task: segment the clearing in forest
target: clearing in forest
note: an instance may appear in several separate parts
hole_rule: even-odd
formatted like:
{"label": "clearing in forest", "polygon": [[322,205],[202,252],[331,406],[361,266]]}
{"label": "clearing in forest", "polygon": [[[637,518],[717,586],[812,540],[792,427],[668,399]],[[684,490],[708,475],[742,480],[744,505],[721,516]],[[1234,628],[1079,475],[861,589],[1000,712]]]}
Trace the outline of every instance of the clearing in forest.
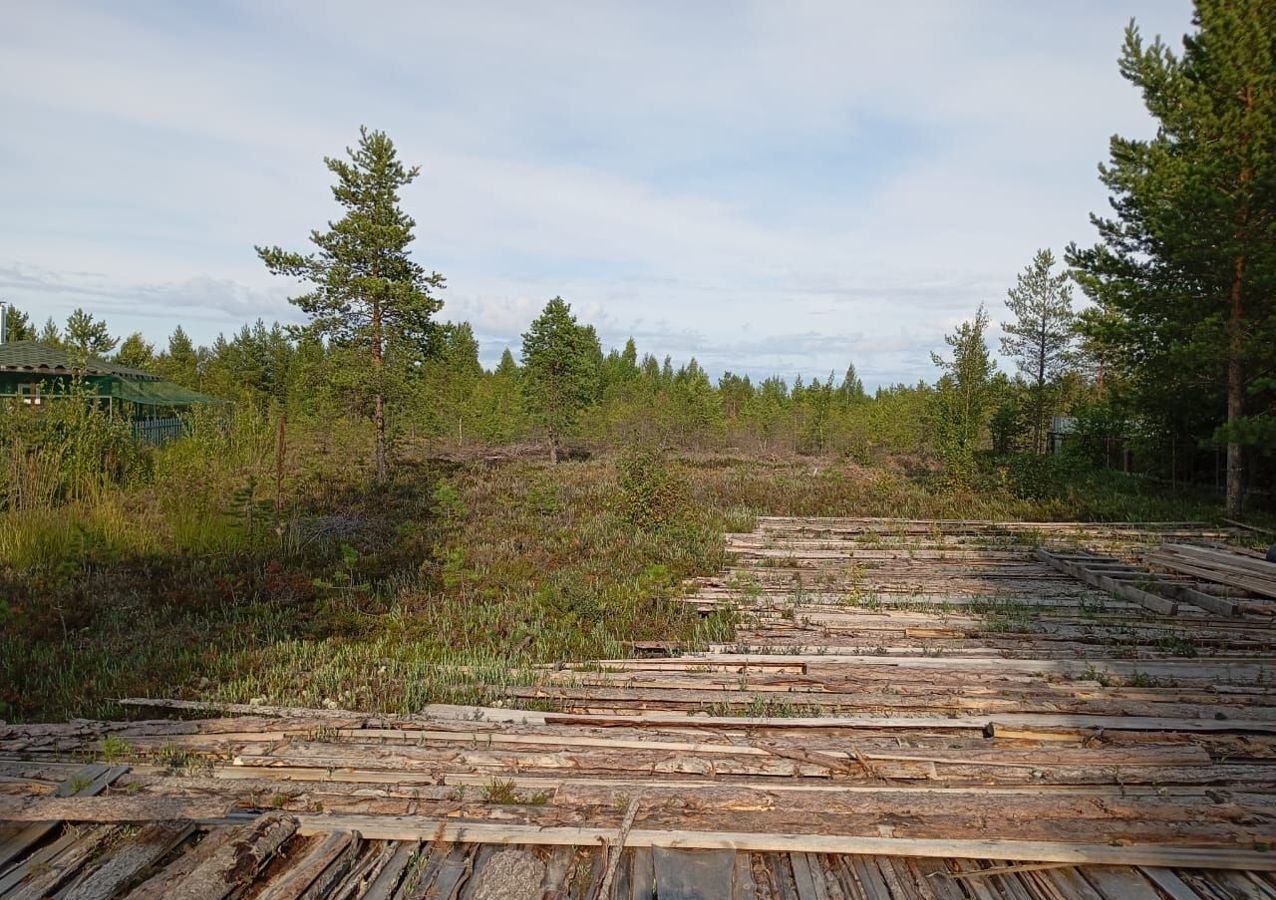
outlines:
{"label": "clearing in forest", "polygon": [[734,609],[739,622],[735,641],[696,650],[639,642],[630,658],[587,661],[535,671],[527,684],[497,686],[489,707],[432,706],[413,716],[152,701],[221,717],[175,721],[14,726],[0,732],[1,814],[0,887],[103,897],[140,882],[139,897],[201,878],[226,897],[255,878],[280,896],[591,897],[910,898],[1271,896],[1276,890],[1276,658],[1276,567],[1215,544],[1226,535],[1186,523],[1107,525],[773,518],[729,539],[730,568],[690,585],[682,601],[702,610]]}

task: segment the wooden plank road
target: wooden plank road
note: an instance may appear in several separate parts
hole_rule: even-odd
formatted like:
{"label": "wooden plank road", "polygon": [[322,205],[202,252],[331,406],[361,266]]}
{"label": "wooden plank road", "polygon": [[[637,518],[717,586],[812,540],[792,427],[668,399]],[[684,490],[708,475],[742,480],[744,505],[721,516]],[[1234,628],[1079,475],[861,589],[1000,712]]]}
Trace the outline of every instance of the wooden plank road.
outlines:
{"label": "wooden plank road", "polygon": [[[729,536],[729,571],[689,583],[683,602],[737,616],[736,641],[698,650],[657,643],[631,648],[641,656],[523,669],[506,685],[490,685],[488,707],[433,705],[408,715],[146,698],[126,701],[137,708],[184,718],[0,726],[0,897],[434,897],[439,899],[576,897],[872,900],[1276,896],[1276,640],[1262,563],[1215,546],[1228,532],[1186,523],[1119,524],[761,518],[754,534]],[[89,764],[109,746],[115,765]],[[174,747],[189,765],[172,769]]]}

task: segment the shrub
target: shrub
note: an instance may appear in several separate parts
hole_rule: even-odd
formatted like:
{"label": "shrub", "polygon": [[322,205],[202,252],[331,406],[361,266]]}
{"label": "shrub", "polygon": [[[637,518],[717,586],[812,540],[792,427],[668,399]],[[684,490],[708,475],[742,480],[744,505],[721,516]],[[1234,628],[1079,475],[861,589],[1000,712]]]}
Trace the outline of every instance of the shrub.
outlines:
{"label": "shrub", "polygon": [[1055,495],[1061,488],[1058,477],[1058,467],[1052,457],[1028,453],[1021,453],[1010,456],[1004,466],[1006,485],[1011,495],[1019,499],[1032,500],[1044,500]]}
{"label": "shrub", "polygon": [[652,449],[634,449],[625,452],[617,462],[621,500],[621,513],[629,523],[645,530],[661,528],[681,517],[687,509],[687,491],[684,482],[673,474],[662,454]]}

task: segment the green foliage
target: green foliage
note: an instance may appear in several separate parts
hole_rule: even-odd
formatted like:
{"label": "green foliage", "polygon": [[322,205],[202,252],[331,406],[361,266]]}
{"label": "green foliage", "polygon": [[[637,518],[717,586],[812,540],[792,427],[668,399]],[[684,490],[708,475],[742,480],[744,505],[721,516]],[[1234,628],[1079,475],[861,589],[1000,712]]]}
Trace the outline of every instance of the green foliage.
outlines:
{"label": "green foliage", "polygon": [[1051,252],[1047,249],[1038,251],[1033,261],[1018,277],[1016,286],[1008,292],[1007,306],[1014,319],[1001,325],[1006,334],[1001,341],[1002,353],[1014,359],[1021,375],[1028,381],[1028,403],[1022,412],[1031,428],[1033,452],[1044,453],[1050,418],[1054,409],[1058,383],[1073,360],[1072,348],[1075,338],[1075,317],[1072,310],[1069,272],[1052,275],[1055,260]]}
{"label": "green foliage", "polygon": [[444,479],[438,482],[432,493],[433,513],[445,522],[454,523],[463,518],[467,513],[467,509],[460,493],[456,486],[450,481]]}
{"label": "green foliage", "polygon": [[1082,320],[1088,342],[1120,367],[1152,432],[1162,434],[1161,451],[1213,435],[1228,442],[1228,509],[1237,516],[1243,495],[1243,429],[1218,430],[1223,423],[1276,413],[1276,389],[1248,390],[1249,380],[1276,369],[1276,5],[1272,0],[1197,0],[1194,30],[1177,56],[1160,38],[1147,45],[1133,23],[1127,30],[1120,65],[1122,75],[1141,91],[1147,109],[1157,122],[1155,137],[1143,140],[1114,137],[1100,178],[1112,194],[1113,217],[1092,216],[1100,242],[1087,250],[1072,245],[1067,256],[1085,293],[1097,302],[1100,311]]}
{"label": "green foliage", "polygon": [[1117,465],[1124,447],[1135,437],[1134,421],[1129,410],[1110,396],[1108,398],[1079,405],[1073,412],[1075,430],[1064,439],[1063,454],[1090,466],[1100,467]]}
{"label": "green foliage", "polygon": [[165,378],[180,385],[194,389],[200,388],[200,369],[201,363],[200,354],[183,328],[179,324],[170,337],[167,350],[159,355],[155,362],[156,372]]}
{"label": "green foliage", "polygon": [[101,752],[102,759],[108,763],[117,763],[127,759],[134,753],[133,747],[117,735],[109,734],[102,741]]}
{"label": "green foliage", "polygon": [[1001,385],[1000,397],[989,418],[989,428],[993,453],[1002,456],[1017,452],[1026,448],[1025,435],[1031,433],[1027,427],[1027,420],[1030,414],[1025,408],[1023,385],[1010,382]]}
{"label": "green foliage", "polygon": [[390,382],[429,355],[436,332],[433,316],[443,305],[431,292],[444,286],[444,277],[437,273],[428,274],[408,253],[416,222],[399,208],[399,191],[417,178],[420,168],[403,166],[392,143],[385,133],[361,128],[359,147],[347,150],[348,159],[324,158],[325,165],[337,178],[332,194],[346,213],[325,232],[313,231],[310,238],[317,251],[308,255],[271,247],[257,247],[258,255],[272,273],[306,281],[312,290],[290,300],[310,316],[311,333],[333,339],[338,345],[366,350],[367,356],[354,360],[370,390],[376,434],[375,470],[380,481],[388,479],[385,408]]}
{"label": "green foliage", "polygon": [[84,381],[72,380],[38,409],[16,403],[0,404],[0,510],[31,510],[49,508],[60,503],[88,498],[111,484],[124,483],[137,473],[143,462],[128,422],[112,413]]}
{"label": "green foliage", "polygon": [[958,478],[968,477],[972,473],[976,452],[984,446],[986,428],[992,411],[994,392],[992,380],[993,364],[984,336],[988,325],[988,316],[981,305],[974,319],[963,323],[952,333],[945,336],[945,341],[953,351],[949,361],[933,353],[932,360],[943,372],[937,386],[932,411],[935,440],[951,475]]}
{"label": "green foliage", "polygon": [[59,348],[63,346],[63,340],[61,331],[55,320],[50,316],[46,321],[36,338],[38,342],[52,347]]}
{"label": "green foliage", "polygon": [[631,524],[644,529],[661,528],[687,513],[687,497],[686,486],[671,470],[663,454],[652,449],[634,448],[624,452],[617,461],[617,469],[622,513]]}
{"label": "green foliage", "polygon": [[67,320],[64,340],[67,346],[85,357],[105,355],[115,348],[118,340],[110,336],[106,323],[86,312],[81,308],[76,308]]}
{"label": "green foliage", "polygon": [[838,389],[839,400],[845,405],[849,405],[867,399],[867,395],[853,363],[850,363]]}
{"label": "green foliage", "polygon": [[4,338],[5,342],[33,340],[37,338],[37,332],[30,322],[28,314],[11,304],[6,304],[4,313],[5,319]]}
{"label": "green foliage", "polygon": [[573,316],[569,305],[559,297],[554,297],[523,336],[522,384],[528,407],[537,422],[545,428],[549,439],[552,462],[557,462],[561,439],[575,423],[581,410],[596,396],[601,352],[592,330],[581,327]]}
{"label": "green foliage", "polygon": [[479,345],[468,323],[447,323],[439,329],[437,351],[413,379],[406,404],[412,411],[414,421],[431,433],[453,439],[457,447],[486,438],[491,433],[489,417],[493,414],[479,396],[485,373],[479,361]]}
{"label": "green foliage", "polygon": [[155,357],[154,346],[146,341],[140,332],[133,332],[123,340],[115,356],[115,361],[121,365],[150,372],[155,363]]}
{"label": "green foliage", "polygon": [[[720,535],[705,523],[689,522],[649,531],[634,528],[615,511],[616,487],[610,462],[556,468],[522,463],[452,467],[444,482],[438,470],[403,463],[383,488],[348,461],[367,443],[357,443],[330,469],[315,451],[305,454],[309,469],[293,488],[300,506],[288,512],[280,530],[264,529],[250,542],[235,515],[205,517],[206,529],[233,526],[241,541],[215,550],[190,551],[171,538],[163,496],[151,491],[129,494],[131,528],[109,560],[86,545],[66,546],[68,566],[15,571],[0,557],[0,582],[14,586],[8,601],[23,619],[21,629],[0,629],[0,698],[19,718],[116,713],[108,698],[162,692],[244,702],[254,697],[315,705],[331,700],[350,707],[408,711],[428,701],[483,701],[469,680],[509,681],[511,669],[560,660],[622,655],[625,641],[659,639],[724,640],[730,633],[720,616],[705,622],[688,606],[661,602],[684,576],[710,573],[723,563]],[[228,437],[208,461],[241,455],[222,483],[240,484],[251,456]],[[90,531],[93,506],[75,505],[47,511],[62,531],[77,521]],[[194,476],[203,441],[216,445],[211,435],[193,440],[179,455]],[[165,494],[178,471],[171,459],[161,472]],[[542,501],[552,495],[557,509],[546,515]],[[318,433],[295,438],[312,449]]]}
{"label": "green foliage", "polygon": [[1059,458],[1032,453],[1020,453],[1010,456],[1002,465],[1002,471],[1008,491],[1015,498],[1026,500],[1046,500],[1058,495],[1067,480],[1063,477],[1068,471]]}
{"label": "green foliage", "polygon": [[483,785],[482,796],[484,801],[492,804],[543,806],[552,798],[550,792],[536,792],[525,795],[518,790],[517,783],[512,780],[503,780],[494,777]]}

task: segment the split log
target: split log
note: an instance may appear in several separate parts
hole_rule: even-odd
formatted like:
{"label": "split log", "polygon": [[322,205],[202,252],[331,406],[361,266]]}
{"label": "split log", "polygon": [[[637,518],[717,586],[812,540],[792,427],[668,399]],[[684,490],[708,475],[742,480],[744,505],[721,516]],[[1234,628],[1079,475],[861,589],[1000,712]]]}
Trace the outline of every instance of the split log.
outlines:
{"label": "split log", "polygon": [[129,894],[130,900],[223,900],[252,884],[264,866],[297,830],[298,820],[277,814],[259,817],[254,823],[237,827],[222,827],[214,830],[191,850]]}

